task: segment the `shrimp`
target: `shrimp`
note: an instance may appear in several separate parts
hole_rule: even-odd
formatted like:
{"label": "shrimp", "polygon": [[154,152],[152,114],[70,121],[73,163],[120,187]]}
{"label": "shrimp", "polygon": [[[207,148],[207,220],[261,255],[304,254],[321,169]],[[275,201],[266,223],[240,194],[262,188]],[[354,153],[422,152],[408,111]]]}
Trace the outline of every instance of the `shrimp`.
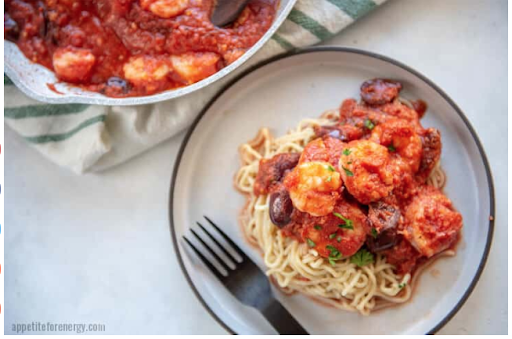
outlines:
{"label": "shrimp", "polygon": [[203,79],[217,72],[217,65],[220,59],[218,54],[211,52],[191,52],[179,55],[173,55],[171,58],[175,72],[188,84],[194,83]]}
{"label": "shrimp", "polygon": [[71,47],[65,47],[63,48],[58,48],[53,55],[53,66],[56,74],[59,79],[69,82],[78,82],[85,81],[89,76],[92,69],[95,64],[96,59],[91,50]]}
{"label": "shrimp", "polygon": [[[357,252],[363,245],[369,232],[370,227],[366,216],[357,204],[340,199],[336,204],[332,213],[326,215],[321,217],[310,217],[302,216],[303,220],[301,222],[304,226],[301,232],[302,239],[311,247],[317,251],[319,255],[332,259],[338,259],[351,256]],[[336,251],[341,252],[341,257],[336,256]]]}
{"label": "shrimp", "polygon": [[423,129],[420,122],[420,117],[417,111],[409,107],[398,100],[379,106],[373,107],[388,116],[390,118],[396,118],[405,120],[414,127],[417,133],[422,133]]}
{"label": "shrimp", "polygon": [[303,212],[307,212],[315,216],[321,216],[332,212],[335,204],[340,195],[340,191],[342,184],[340,174],[336,169],[343,143],[336,139],[328,137],[324,139],[316,139],[308,143],[305,147],[299,159],[299,164],[293,171],[289,173],[285,179],[284,184],[288,191],[294,206],[299,210]]}
{"label": "shrimp", "polygon": [[338,139],[327,135],[322,138],[315,139],[307,144],[302,153],[300,159],[300,163],[312,161],[322,161],[327,162],[336,167],[338,166],[339,158],[345,144]]}
{"label": "shrimp", "polygon": [[389,195],[393,189],[397,179],[396,167],[391,165],[389,153],[387,148],[374,142],[367,140],[356,140],[350,142],[342,152],[339,163],[339,169],[341,173],[342,179],[349,193],[362,204],[367,204],[381,199]]}
{"label": "shrimp", "polygon": [[458,233],[462,227],[462,215],[453,209],[452,202],[443,193],[436,188],[431,186],[422,186],[419,191],[418,195],[412,199],[411,203],[406,207],[404,215],[405,219],[403,234],[404,236],[416,250],[426,257],[430,257],[450,247],[456,239]]}
{"label": "shrimp", "polygon": [[180,14],[186,10],[189,2],[189,0],[140,0],[140,4],[143,9],[148,10],[157,16],[163,18],[169,18],[174,17]]}
{"label": "shrimp", "polygon": [[313,161],[301,163],[291,172],[285,177],[284,184],[288,191],[294,207],[303,212],[306,212],[314,216],[322,216],[333,212],[334,206],[340,195],[340,190],[342,183],[340,175],[330,163],[323,161]]}
{"label": "shrimp", "polygon": [[123,69],[125,78],[130,82],[136,85],[136,86],[144,86],[149,93],[158,89],[160,83],[164,82],[167,76],[172,70],[171,61],[167,58],[159,58],[147,55],[139,56],[130,57],[127,63],[124,64]]}
{"label": "shrimp", "polygon": [[397,155],[403,160],[403,162],[398,159],[400,167],[403,167],[402,164],[406,164],[405,170],[409,169],[412,173],[416,173],[419,169],[422,158],[422,142],[420,136],[416,133],[414,128],[406,121],[402,119],[392,119],[376,126],[372,131],[370,138],[370,140],[387,147],[395,159]]}
{"label": "shrimp", "polygon": [[223,54],[223,58],[226,64],[227,65],[228,65],[234,62],[238,59],[245,53],[245,49],[239,48],[235,49],[232,49],[227,51]]}

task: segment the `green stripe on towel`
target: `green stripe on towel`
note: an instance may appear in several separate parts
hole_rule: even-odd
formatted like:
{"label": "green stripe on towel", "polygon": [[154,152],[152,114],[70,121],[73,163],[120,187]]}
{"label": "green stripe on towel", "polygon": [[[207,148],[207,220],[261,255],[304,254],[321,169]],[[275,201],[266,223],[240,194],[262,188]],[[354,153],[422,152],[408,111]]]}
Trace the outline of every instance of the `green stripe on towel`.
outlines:
{"label": "green stripe on towel", "polygon": [[40,144],[51,142],[57,142],[65,140],[71,137],[80,131],[84,129],[89,126],[99,122],[104,122],[107,116],[103,114],[86,120],[73,129],[68,132],[59,134],[52,134],[44,135],[29,137],[24,137],[24,139],[31,143]]}
{"label": "green stripe on towel", "polygon": [[373,1],[369,0],[326,0],[339,8],[350,16],[354,19],[356,19],[364,15],[377,6]]}
{"label": "green stripe on towel", "polygon": [[292,9],[288,18],[291,21],[299,25],[310,32],[314,35],[321,40],[324,40],[329,38],[334,35],[330,32],[322,25],[315,20],[304,13],[296,9]]}
{"label": "green stripe on towel", "polygon": [[10,78],[4,74],[4,85],[14,85],[14,84]]}
{"label": "green stripe on towel", "polygon": [[58,105],[32,105],[16,107],[5,108],[4,113],[5,118],[15,119],[19,119],[39,117],[46,117],[63,115],[74,114],[80,113],[87,109],[90,105],[86,104],[62,104]]}
{"label": "green stripe on towel", "polygon": [[296,47],[287,40],[276,33],[272,37],[272,39],[278,43],[281,47],[287,51],[295,49]]}

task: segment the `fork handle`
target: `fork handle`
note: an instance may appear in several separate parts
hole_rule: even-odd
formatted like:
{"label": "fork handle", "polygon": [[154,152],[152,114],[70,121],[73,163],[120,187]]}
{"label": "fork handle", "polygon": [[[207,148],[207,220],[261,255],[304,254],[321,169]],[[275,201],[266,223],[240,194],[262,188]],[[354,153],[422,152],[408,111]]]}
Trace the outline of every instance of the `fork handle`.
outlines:
{"label": "fork handle", "polygon": [[261,311],[264,316],[271,324],[275,328],[279,334],[302,334],[307,335],[309,334],[285,308],[274,298],[273,301],[266,307]]}

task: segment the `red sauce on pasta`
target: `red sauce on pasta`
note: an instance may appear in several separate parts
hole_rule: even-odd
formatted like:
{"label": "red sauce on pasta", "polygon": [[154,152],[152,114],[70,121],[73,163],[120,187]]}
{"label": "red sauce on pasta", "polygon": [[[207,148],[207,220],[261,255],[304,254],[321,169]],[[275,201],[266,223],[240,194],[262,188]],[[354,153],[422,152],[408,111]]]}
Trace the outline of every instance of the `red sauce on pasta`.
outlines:
{"label": "red sauce on pasta", "polygon": [[319,255],[334,263],[341,258],[354,257],[355,262],[362,266],[364,260],[373,260],[372,253],[381,253],[394,268],[397,274],[412,273],[426,261],[454,247],[459,238],[463,222],[462,216],[454,207],[451,201],[442,191],[443,182],[428,181],[440,160],[442,144],[440,132],[434,128],[424,128],[420,121],[428,105],[420,100],[407,104],[398,98],[402,86],[399,82],[387,79],[372,79],[364,82],[361,88],[361,102],[351,99],[344,100],[339,111],[339,117],[326,126],[316,125],[313,129],[315,136],[305,145],[300,153],[283,153],[260,161],[254,187],[254,195],[269,194],[269,215],[272,222],[280,228],[282,235],[305,243]]}

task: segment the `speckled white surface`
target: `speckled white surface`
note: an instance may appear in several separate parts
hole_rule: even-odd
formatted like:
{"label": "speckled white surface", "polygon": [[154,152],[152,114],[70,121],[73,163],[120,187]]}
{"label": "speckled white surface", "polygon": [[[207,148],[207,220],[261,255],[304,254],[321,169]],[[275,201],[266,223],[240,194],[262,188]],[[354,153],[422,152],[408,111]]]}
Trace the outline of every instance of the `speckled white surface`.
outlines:
{"label": "speckled white surface", "polygon": [[[205,311],[188,286],[177,264],[170,240],[167,217],[167,207],[170,175],[183,133],[130,162],[101,174],[79,177],[48,162],[14,133],[5,129],[5,224],[3,228],[5,239],[5,305],[1,308],[5,313],[5,331],[12,334],[11,324],[36,321],[45,322],[104,323],[107,333],[162,334],[194,333],[203,334],[226,333]],[[495,234],[490,256],[481,279],[472,295],[458,314],[442,329],[440,333],[507,333],[507,116],[507,4],[505,0],[490,1],[440,0],[393,0],[325,44],[343,45],[366,49],[390,56],[420,71],[444,89],[463,110],[477,131],[486,150],[493,172],[497,198]]]}

